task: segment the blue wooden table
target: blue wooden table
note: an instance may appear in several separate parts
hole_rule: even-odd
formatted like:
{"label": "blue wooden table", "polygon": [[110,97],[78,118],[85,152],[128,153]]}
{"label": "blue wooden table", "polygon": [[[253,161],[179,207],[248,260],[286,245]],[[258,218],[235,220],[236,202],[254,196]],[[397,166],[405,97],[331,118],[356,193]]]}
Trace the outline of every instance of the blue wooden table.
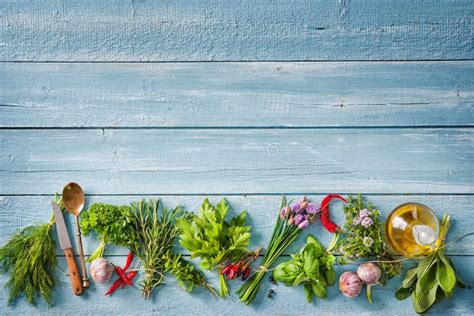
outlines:
{"label": "blue wooden table", "polygon": [[[474,72],[473,23],[474,3],[470,0],[415,1],[411,0],[339,0],[157,1],[35,1],[1,0],[0,13],[0,244],[21,227],[46,220],[51,216],[50,199],[69,181],[79,182],[86,191],[88,204],[98,201],[125,204],[142,197],[161,197],[167,206],[183,205],[194,212],[205,197],[215,201],[226,195],[236,213],[247,208],[253,228],[252,246],[267,244],[283,192],[296,200],[305,194],[317,202],[327,193],[364,193],[386,216],[395,206],[411,200],[428,204],[440,217],[445,210],[454,216],[451,239],[474,230]],[[374,305],[369,305],[362,296],[352,301],[340,295],[337,286],[330,289],[328,299],[306,304],[303,289],[265,283],[253,305],[245,307],[234,293],[228,300],[215,300],[202,290],[188,295],[170,278],[151,301],[142,301],[137,288],[126,288],[107,298],[103,294],[107,286],[94,285],[82,298],[73,296],[68,278],[58,271],[59,284],[55,291],[54,307],[30,307],[23,301],[7,307],[6,275],[0,276],[0,314],[138,314],[161,313],[173,315],[196,314],[414,314],[410,300],[399,302],[392,295],[402,280],[398,278],[374,291]],[[447,249],[466,282],[474,285],[474,244],[471,236]],[[474,296],[471,289],[457,291],[453,299],[439,304],[430,311],[437,314],[473,314]],[[106,252],[113,263],[123,264],[127,250],[112,247]],[[327,246],[331,237],[318,224],[310,230]],[[84,241],[87,255],[98,245],[94,237]],[[334,207],[336,222],[342,223],[341,204]],[[270,287],[276,292],[274,299],[264,297]],[[59,265],[65,270],[65,260],[58,249]],[[303,237],[285,255],[295,251],[302,245]],[[217,285],[216,273],[207,273],[210,281]],[[239,282],[230,282],[231,291],[238,289]],[[356,267],[338,267],[338,272]]]}

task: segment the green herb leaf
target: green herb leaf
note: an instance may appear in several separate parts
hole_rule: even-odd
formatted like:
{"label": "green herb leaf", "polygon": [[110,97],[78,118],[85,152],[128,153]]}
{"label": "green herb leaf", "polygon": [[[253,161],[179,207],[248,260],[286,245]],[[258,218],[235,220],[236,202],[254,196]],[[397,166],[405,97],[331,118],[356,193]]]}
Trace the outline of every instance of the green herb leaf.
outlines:
{"label": "green herb leaf", "polygon": [[330,286],[334,285],[336,282],[337,276],[335,271],[333,270],[335,269],[329,269],[331,270],[326,270],[324,274],[327,284]]}
{"label": "green herb leaf", "polygon": [[442,252],[439,252],[438,255],[439,259],[437,265],[436,279],[440,286],[448,297],[453,290],[456,284],[456,277],[455,272],[451,265],[446,258]]}
{"label": "green herb leaf", "polygon": [[[243,211],[239,215],[232,218],[229,222],[225,220],[227,214],[230,207],[227,201],[223,199],[214,207],[206,198],[202,204],[198,215],[192,215],[190,220],[177,220],[177,225],[181,232],[181,237],[180,244],[190,252],[193,258],[197,257],[201,257],[201,267],[208,270],[212,270],[226,261],[231,261],[241,257],[250,251],[247,248],[250,241],[250,226],[245,226],[246,222],[247,212]],[[221,285],[226,287],[225,280],[221,280]],[[221,287],[221,293],[227,293],[227,291]]]}
{"label": "green herb leaf", "polygon": [[304,287],[305,294],[307,302],[310,303],[312,302],[313,296],[314,295],[313,292],[312,288],[310,284],[305,284]]}
{"label": "green herb leaf", "polygon": [[314,295],[324,299],[327,295],[327,286],[335,284],[336,280],[336,274],[332,265],[335,259],[333,255],[328,254],[317,240],[313,236],[309,235],[307,242],[303,248],[296,254],[291,254],[291,259],[278,265],[273,272],[273,276],[276,281],[282,282],[286,285],[293,286],[304,284],[306,297],[309,303]]}
{"label": "green herb leaf", "polygon": [[436,300],[438,285],[436,282],[433,287],[430,288],[427,292],[425,291],[418,291],[418,292],[415,290],[412,297],[413,297],[413,301],[416,313],[423,313],[427,311],[434,303]]}
{"label": "green herb leaf", "polygon": [[409,288],[401,287],[395,292],[395,297],[399,300],[403,300],[411,296],[412,294],[413,288]]}
{"label": "green herb leaf", "polygon": [[124,247],[129,248],[138,242],[138,237],[134,217],[129,206],[118,206],[101,203],[92,204],[87,211],[81,212],[81,227],[82,231],[85,236],[89,235],[92,231],[96,232],[101,243],[101,244],[88,259],[90,262],[102,256],[106,244],[112,244]]}
{"label": "green herb leaf", "polygon": [[305,273],[303,272],[301,272],[301,273],[297,275],[297,276],[294,280],[292,285],[295,286],[297,286],[301,284],[302,282],[307,280],[307,277]]}
{"label": "green herb leaf", "polygon": [[417,269],[416,267],[407,271],[404,281],[402,283],[402,287],[407,289],[412,287],[413,285],[417,280]]}
{"label": "green herb leaf", "polygon": [[456,276],[456,283],[459,287],[464,289],[465,288],[467,287],[466,283],[457,275]]}
{"label": "green herb leaf", "polygon": [[[346,264],[350,262],[358,261],[361,258],[376,258],[380,261],[379,265],[383,273],[379,282],[385,284],[387,280],[400,274],[403,267],[400,262],[397,261],[389,254],[383,234],[384,228],[384,222],[380,215],[380,211],[373,206],[371,202],[366,202],[362,195],[348,197],[348,202],[344,207],[345,222],[343,231],[346,232],[341,237],[335,247],[343,254],[338,260],[340,264]],[[360,215],[364,209],[364,218],[370,219],[371,225],[363,227]]]}
{"label": "green herb leaf", "polygon": [[420,279],[427,273],[430,271],[431,267],[435,264],[437,260],[437,256],[436,253],[432,253],[434,254],[429,255],[419,262],[417,269],[417,278]]}
{"label": "green herb leaf", "polygon": [[312,284],[312,288],[315,295],[320,298],[326,298],[327,296],[327,290],[325,286],[319,282],[317,282]]}

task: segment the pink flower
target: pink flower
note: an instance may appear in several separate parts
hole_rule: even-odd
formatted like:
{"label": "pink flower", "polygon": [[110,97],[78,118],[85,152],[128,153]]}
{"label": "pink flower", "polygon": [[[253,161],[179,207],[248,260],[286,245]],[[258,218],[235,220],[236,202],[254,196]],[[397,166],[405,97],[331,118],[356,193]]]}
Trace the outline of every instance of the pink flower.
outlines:
{"label": "pink flower", "polygon": [[303,214],[299,213],[301,214],[296,215],[294,222],[295,225],[298,225],[305,219]]}
{"label": "pink flower", "polygon": [[302,221],[298,226],[298,229],[304,229],[308,227],[310,223],[308,220],[306,220]]}
{"label": "pink flower", "polygon": [[362,219],[361,224],[363,227],[367,228],[372,225],[373,225],[373,221],[370,217],[366,217]]}

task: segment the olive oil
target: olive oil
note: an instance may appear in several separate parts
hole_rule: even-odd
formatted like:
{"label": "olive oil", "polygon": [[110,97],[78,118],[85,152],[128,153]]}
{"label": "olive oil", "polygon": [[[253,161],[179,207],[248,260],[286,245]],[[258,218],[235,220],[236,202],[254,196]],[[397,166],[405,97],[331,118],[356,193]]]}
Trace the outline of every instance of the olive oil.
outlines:
{"label": "olive oil", "polygon": [[396,254],[408,257],[413,257],[422,256],[428,254],[430,250],[434,248],[438,236],[439,228],[439,224],[435,215],[431,209],[424,205],[419,203],[407,203],[401,205],[394,209],[387,219],[385,227],[386,238],[389,248]]}

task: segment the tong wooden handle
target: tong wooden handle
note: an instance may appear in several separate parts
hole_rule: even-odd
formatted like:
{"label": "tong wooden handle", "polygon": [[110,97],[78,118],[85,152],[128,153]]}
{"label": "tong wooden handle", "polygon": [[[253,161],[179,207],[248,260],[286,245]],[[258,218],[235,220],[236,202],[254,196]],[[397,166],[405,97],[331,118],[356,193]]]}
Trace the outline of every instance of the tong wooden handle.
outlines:
{"label": "tong wooden handle", "polygon": [[82,284],[81,276],[79,272],[78,267],[75,260],[74,253],[72,248],[65,248],[64,251],[68,268],[70,280],[72,284],[73,292],[75,295],[79,296],[83,294],[84,290],[84,288]]}

